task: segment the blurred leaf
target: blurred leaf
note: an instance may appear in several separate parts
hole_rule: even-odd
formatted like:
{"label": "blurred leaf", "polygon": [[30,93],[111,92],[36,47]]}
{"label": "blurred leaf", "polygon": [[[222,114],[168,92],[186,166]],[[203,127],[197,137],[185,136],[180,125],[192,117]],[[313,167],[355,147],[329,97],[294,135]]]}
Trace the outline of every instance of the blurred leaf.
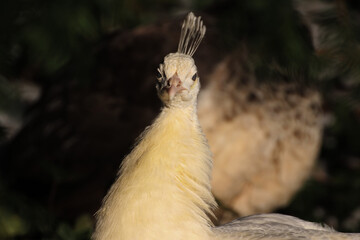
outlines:
{"label": "blurred leaf", "polygon": [[0,75],[0,113],[9,112],[14,114],[19,113],[22,107],[22,106],[19,93],[17,89],[9,83],[6,78]]}
{"label": "blurred leaf", "polygon": [[3,206],[0,206],[0,238],[7,238],[16,236],[23,235],[28,232],[29,228],[27,222],[18,215]]}
{"label": "blurred leaf", "polygon": [[74,230],[77,234],[88,234],[92,231],[93,225],[93,221],[91,217],[87,214],[80,216],[76,221],[75,225]]}

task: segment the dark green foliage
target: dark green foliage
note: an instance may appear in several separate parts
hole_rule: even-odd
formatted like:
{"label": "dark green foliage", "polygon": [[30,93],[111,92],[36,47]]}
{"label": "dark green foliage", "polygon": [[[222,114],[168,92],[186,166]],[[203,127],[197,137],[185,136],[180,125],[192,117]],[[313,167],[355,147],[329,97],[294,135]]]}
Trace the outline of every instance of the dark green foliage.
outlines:
{"label": "dark green foliage", "polygon": [[239,40],[243,40],[249,45],[252,59],[256,65],[260,66],[275,63],[288,67],[294,65],[298,66],[303,64],[311,59],[311,45],[309,37],[304,32],[305,29],[301,29],[296,11],[292,7],[292,2],[287,0],[273,1],[268,1],[256,0],[254,1],[227,1],[221,5],[224,10],[218,13],[220,19],[219,24],[224,33],[224,40],[228,47],[232,48],[238,45]]}
{"label": "dark green foliage", "polygon": [[[96,62],[95,53],[100,44],[115,31],[120,31],[170,18],[179,11],[196,10],[206,12],[215,17],[221,33],[220,43],[228,50],[238,49],[244,43],[247,47],[252,65],[259,79],[273,79],[274,73],[282,75],[293,81],[292,75],[302,78],[306,84],[314,83],[324,94],[325,106],[335,120],[325,132],[324,145],[320,155],[320,164],[326,171],[328,176],[325,180],[311,179],[294,199],[288,208],[280,210],[311,221],[328,221],[329,217],[336,216],[341,224],[360,206],[360,142],[358,138],[360,134],[360,67],[360,28],[359,24],[360,8],[359,1],[336,1],[341,3],[336,9],[314,12],[311,17],[312,21],[322,27],[324,33],[321,39],[325,46],[321,49],[314,49],[309,32],[289,0],[198,0],[191,3],[181,3],[188,1],[154,0],[16,0],[14,1],[0,1],[0,112],[18,118],[31,116],[28,107],[21,98],[18,89],[12,84],[19,79],[29,79],[41,85],[45,90],[44,95],[51,94],[46,91],[48,86],[62,83],[63,101],[67,101],[66,89],[71,83],[81,89],[89,87]],[[0,239],[88,239],[93,227],[91,211],[74,217],[69,212],[66,217],[58,217],[52,206],[51,191],[46,201],[39,197],[42,193],[28,194],[22,190],[8,188],[13,182],[23,180],[15,171],[10,175],[1,171],[8,165],[14,164],[11,156],[7,156],[6,128],[0,126],[0,215]],[[57,159],[48,162],[33,158],[30,162],[20,162],[19,169],[33,171],[35,176],[38,172],[47,172],[39,185],[54,185],[48,189],[55,189],[57,184],[64,183],[71,188],[71,180],[85,179],[90,182],[92,175],[86,171],[87,165],[76,168],[86,170],[69,172],[62,160],[67,158],[66,153],[56,152]],[[351,227],[339,224],[338,229],[348,231],[360,231],[360,223]],[[55,116],[51,115],[41,120],[45,122]],[[68,121],[64,112],[61,121]],[[28,138],[29,144],[37,139]],[[43,149],[46,155],[47,151],[52,152],[52,149]],[[15,149],[21,153],[24,149]],[[96,133],[97,129],[91,129]]]}

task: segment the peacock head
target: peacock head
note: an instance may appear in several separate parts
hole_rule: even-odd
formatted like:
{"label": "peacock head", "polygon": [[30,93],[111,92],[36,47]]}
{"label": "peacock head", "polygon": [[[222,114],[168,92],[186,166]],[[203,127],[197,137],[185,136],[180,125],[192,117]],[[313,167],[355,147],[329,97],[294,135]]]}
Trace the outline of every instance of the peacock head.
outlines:
{"label": "peacock head", "polygon": [[188,106],[188,105],[196,102],[197,97],[200,87],[199,77],[197,73],[197,68],[192,57],[198,47],[206,32],[206,28],[203,24],[201,17],[195,17],[193,13],[190,12],[182,25],[182,29],[177,53],[171,53],[164,57],[164,62],[159,67],[157,77],[158,81],[156,86],[158,94],[160,98],[166,106],[170,106],[174,105],[179,106]]}

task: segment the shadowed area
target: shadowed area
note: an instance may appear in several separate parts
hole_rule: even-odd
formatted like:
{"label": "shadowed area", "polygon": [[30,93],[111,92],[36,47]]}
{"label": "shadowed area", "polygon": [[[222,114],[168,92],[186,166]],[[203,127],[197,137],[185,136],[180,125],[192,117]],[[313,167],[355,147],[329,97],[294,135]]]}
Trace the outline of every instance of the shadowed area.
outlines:
{"label": "shadowed area", "polygon": [[[213,185],[214,192],[222,207],[217,214],[222,223],[237,216],[263,212],[278,211],[313,221],[320,221],[345,231],[359,231],[359,195],[360,147],[357,140],[359,132],[358,36],[359,29],[354,20],[359,14],[359,5],[354,1],[345,1],[341,4],[321,5],[324,1],[316,1],[318,5],[305,1],[301,7],[295,7],[288,1],[262,3],[258,1],[224,1],[197,1],[191,6],[179,2],[165,1],[156,5],[142,1],[120,4],[91,0],[76,3],[54,1],[45,5],[40,1],[29,1],[29,5],[16,3],[0,8],[4,20],[1,25],[5,33],[0,38],[0,139],[0,237],[75,239],[87,239],[92,230],[94,214],[115,178],[121,160],[130,150],[136,138],[158,113],[161,105],[155,91],[156,69],[167,53],[176,51],[181,21],[188,10],[193,10],[204,19],[207,29],[206,37],[194,56],[201,80],[202,90],[199,100],[199,117],[215,158]],[[313,29],[329,35],[335,34],[339,38],[319,40]],[[325,126],[324,140],[321,148],[322,131]]]}

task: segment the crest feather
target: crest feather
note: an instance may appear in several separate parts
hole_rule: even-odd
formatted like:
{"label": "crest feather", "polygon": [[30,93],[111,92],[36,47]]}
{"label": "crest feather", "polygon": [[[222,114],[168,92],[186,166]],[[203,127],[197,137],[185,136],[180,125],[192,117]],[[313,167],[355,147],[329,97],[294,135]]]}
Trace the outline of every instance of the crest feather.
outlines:
{"label": "crest feather", "polygon": [[196,17],[191,11],[187,16],[182,25],[181,33],[177,52],[192,56],[195,52],[200,44],[205,34],[206,30],[206,28],[201,19],[201,17]]}

